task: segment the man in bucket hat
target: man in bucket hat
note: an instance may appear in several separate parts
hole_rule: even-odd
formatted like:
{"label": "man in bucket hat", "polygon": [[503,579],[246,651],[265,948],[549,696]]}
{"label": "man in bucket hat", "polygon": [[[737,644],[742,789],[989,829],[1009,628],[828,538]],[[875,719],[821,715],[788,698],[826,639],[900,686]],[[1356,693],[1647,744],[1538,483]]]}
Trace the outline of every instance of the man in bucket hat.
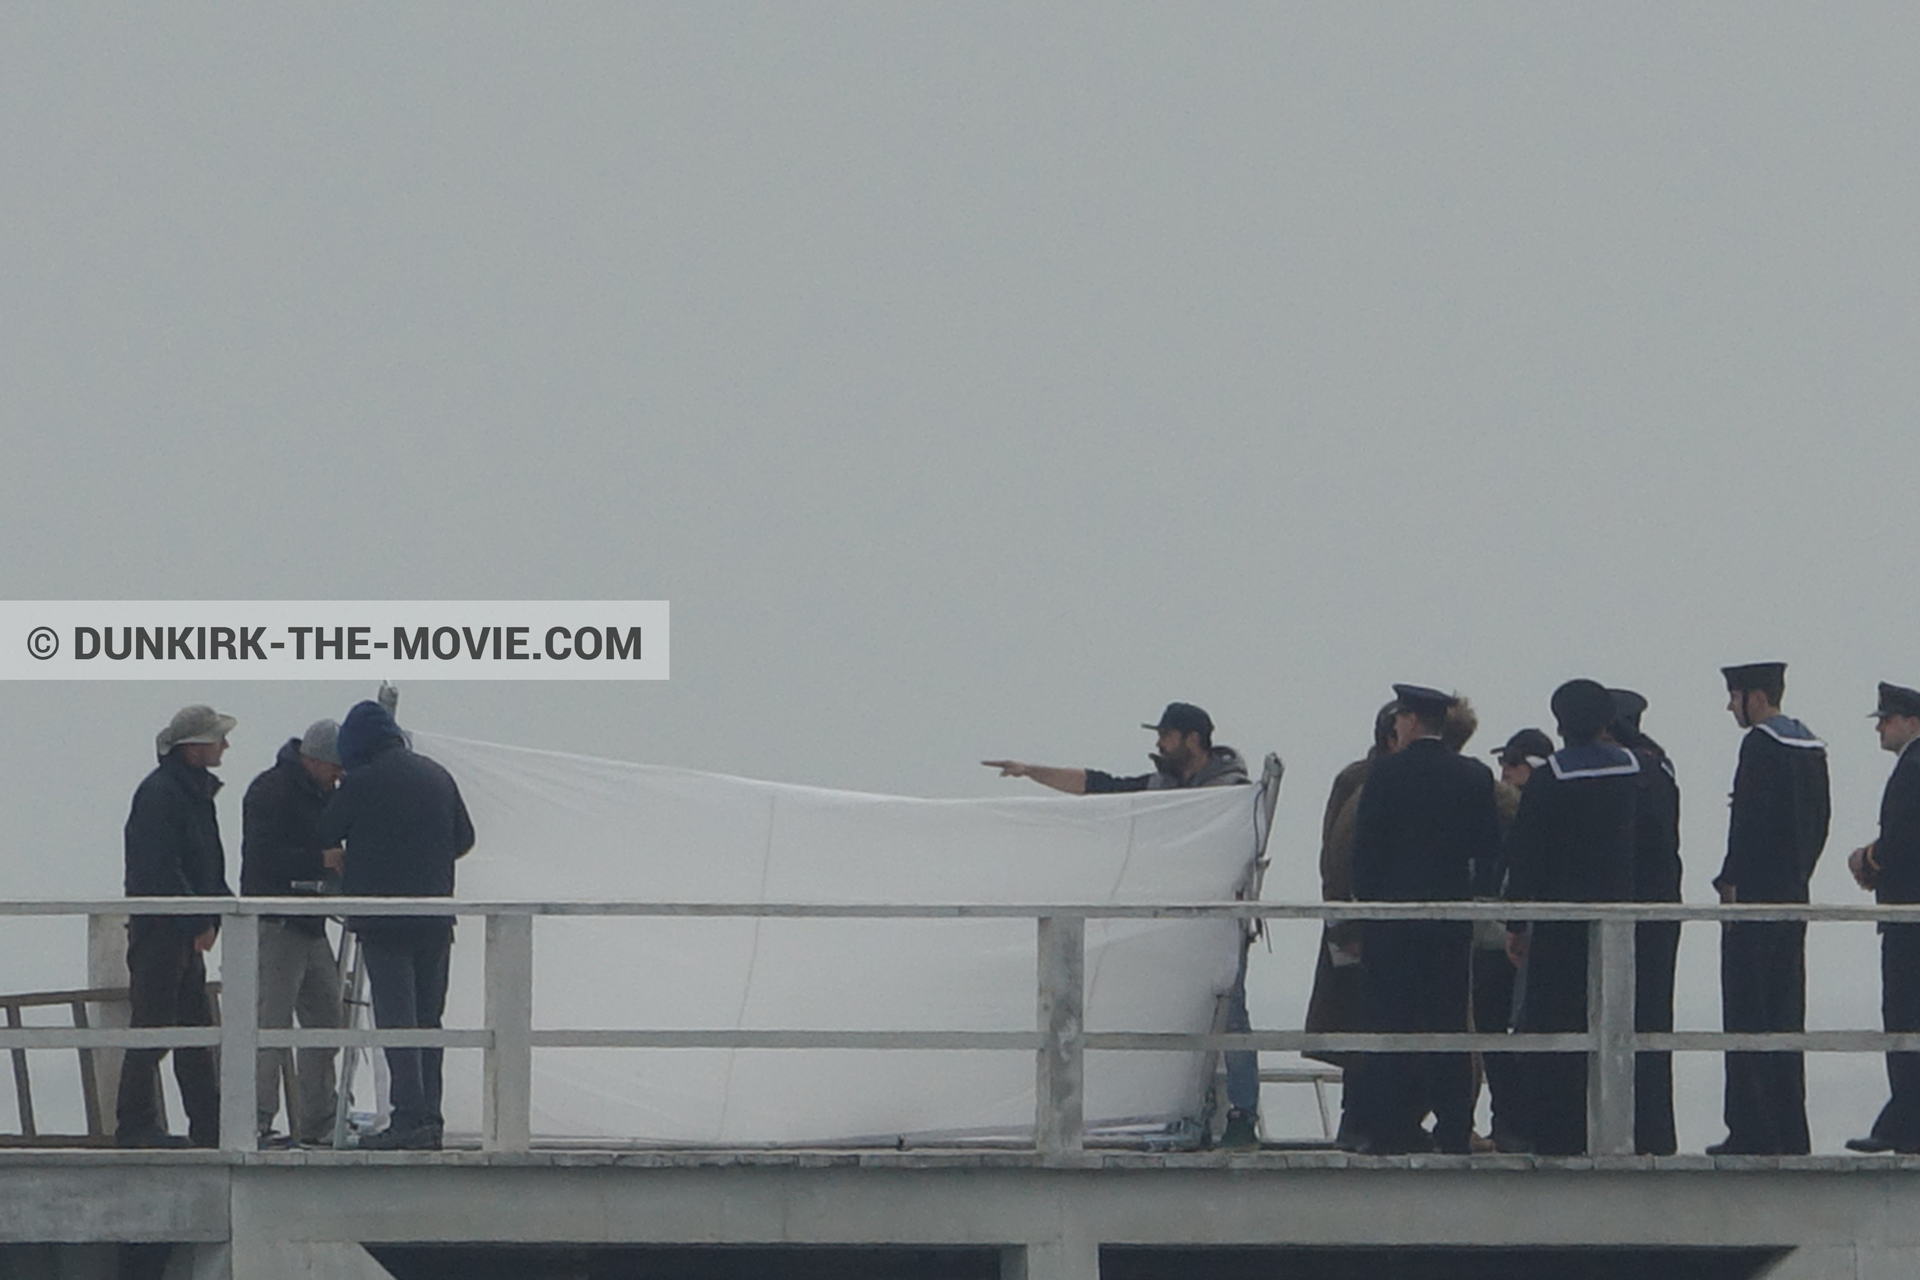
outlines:
{"label": "man in bucket hat", "polygon": [[[125,891],[130,896],[231,896],[213,800],[222,783],[209,771],[220,764],[236,720],[198,703],[181,709],[156,737],[157,766],[137,787],[124,831]],[[216,915],[135,915],[128,921],[128,962],[132,1027],[207,1026],[213,1023],[203,955],[214,943],[219,921]],[[169,1133],[160,1123],[158,1067],[167,1048],[129,1049],[124,1056],[117,1097],[115,1141],[122,1147],[218,1146],[218,1086],[212,1051],[207,1047],[174,1048],[174,1071],[188,1120],[188,1138]]]}

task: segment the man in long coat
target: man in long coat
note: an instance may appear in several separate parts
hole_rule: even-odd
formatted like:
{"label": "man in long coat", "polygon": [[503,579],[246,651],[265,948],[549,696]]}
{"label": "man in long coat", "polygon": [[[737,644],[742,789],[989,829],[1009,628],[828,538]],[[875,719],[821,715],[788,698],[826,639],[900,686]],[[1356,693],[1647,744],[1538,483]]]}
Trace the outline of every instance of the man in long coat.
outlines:
{"label": "man in long coat", "polygon": [[[1396,685],[1396,751],[1374,763],[1358,803],[1353,860],[1354,896],[1361,901],[1467,901],[1472,895],[1476,870],[1484,874],[1497,857],[1501,838],[1490,770],[1450,750],[1440,737],[1453,696],[1421,686]],[[1363,1004],[1369,1032],[1464,1032],[1468,1026],[1468,973],[1472,930],[1467,921],[1366,921],[1363,926]],[[1369,1054],[1355,1083],[1361,1134],[1355,1148],[1376,1155],[1423,1150],[1429,1141],[1419,1122],[1429,1109],[1436,1119],[1431,1142],[1444,1152],[1467,1153],[1472,1129],[1472,1074],[1468,1053]]]}

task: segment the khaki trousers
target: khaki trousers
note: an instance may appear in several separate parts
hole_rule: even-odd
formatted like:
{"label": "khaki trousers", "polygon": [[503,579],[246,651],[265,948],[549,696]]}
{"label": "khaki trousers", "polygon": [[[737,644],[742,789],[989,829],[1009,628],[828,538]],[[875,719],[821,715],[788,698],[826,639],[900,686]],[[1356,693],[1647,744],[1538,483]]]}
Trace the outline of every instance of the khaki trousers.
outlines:
{"label": "khaki trousers", "polygon": [[[290,1028],[296,1015],[301,1028],[334,1028],[344,1023],[338,962],[324,932],[313,936],[283,921],[263,918],[260,926],[258,1015],[260,1028]],[[323,1141],[332,1135],[335,1113],[335,1049],[302,1048],[295,1056],[298,1099],[288,1098],[289,1132],[301,1142]],[[257,1131],[269,1133],[280,1108],[280,1085],[290,1049],[261,1049],[256,1066]]]}

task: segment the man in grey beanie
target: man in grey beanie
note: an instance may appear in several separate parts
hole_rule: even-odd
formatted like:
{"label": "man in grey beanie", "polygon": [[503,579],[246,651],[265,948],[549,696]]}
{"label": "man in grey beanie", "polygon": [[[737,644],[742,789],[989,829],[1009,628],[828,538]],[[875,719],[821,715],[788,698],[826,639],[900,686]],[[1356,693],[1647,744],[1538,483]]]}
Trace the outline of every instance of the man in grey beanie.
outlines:
{"label": "man in grey beanie", "polygon": [[[274,765],[253,779],[244,797],[241,893],[251,896],[286,897],[319,893],[329,873],[326,850],[319,836],[319,817],[342,775],[336,743],[338,727],[331,719],[313,723],[300,738],[289,739],[279,750]],[[342,1026],[341,978],[322,915],[263,916],[260,924],[258,1014],[261,1028],[288,1028],[296,1015],[302,1029]],[[294,1055],[296,1089],[289,1092],[287,1107],[291,1140],[302,1145],[330,1145],[336,1105],[334,1049],[304,1048]],[[280,1103],[280,1084],[288,1065],[289,1049],[260,1050],[256,1066],[256,1114],[260,1146],[268,1145]]]}

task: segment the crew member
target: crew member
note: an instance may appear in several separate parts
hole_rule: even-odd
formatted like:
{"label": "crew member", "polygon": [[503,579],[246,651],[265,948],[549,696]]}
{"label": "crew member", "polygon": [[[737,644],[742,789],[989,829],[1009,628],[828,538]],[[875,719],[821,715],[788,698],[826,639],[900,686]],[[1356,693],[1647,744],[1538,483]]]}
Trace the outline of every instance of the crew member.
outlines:
{"label": "crew member", "polygon": [[[1827,838],[1830,818],[1829,773],[1825,746],[1804,723],[1782,714],[1785,663],[1771,662],[1724,667],[1731,715],[1746,730],[1733,783],[1726,859],[1714,883],[1723,903],[1806,903],[1808,883]],[[1739,921],[1723,923],[1721,945],[1723,1028],[1730,1032],[1801,1032],[1805,1021],[1805,921]],[[1707,1149],[1709,1154],[1804,1154],[1811,1148],[1805,1109],[1804,1056],[1799,1052],[1729,1052],[1725,1056],[1724,1116],[1729,1136]]]}
{"label": "crew member", "polygon": [[[1396,685],[1395,752],[1375,762],[1358,801],[1353,859],[1354,896],[1361,901],[1461,901],[1472,897],[1475,873],[1488,874],[1501,841],[1491,773],[1484,765],[1450,751],[1441,738],[1454,696],[1421,686]],[[1364,921],[1362,933],[1364,1011],[1370,1032],[1465,1032],[1468,1026],[1468,977],[1472,930],[1466,920]],[[1352,1086],[1361,1132],[1353,1148],[1368,1154],[1395,1154],[1425,1149],[1430,1142],[1445,1152],[1467,1153],[1472,1129],[1472,1074],[1467,1053],[1369,1054]],[[1431,1138],[1419,1123],[1428,1110],[1436,1117]]]}
{"label": "crew member", "polygon": [[[1529,775],[1506,850],[1508,895],[1517,902],[1621,902],[1632,898],[1634,860],[1633,829],[1638,759],[1624,747],[1599,741],[1615,710],[1607,688],[1591,680],[1576,679],[1559,686],[1550,702],[1564,746]],[[1587,1030],[1588,924],[1580,921],[1541,921],[1510,931],[1510,949],[1525,962],[1525,987],[1517,1029],[1527,1033],[1578,1032]],[[1540,1154],[1567,1155],[1586,1152],[1587,1063],[1585,1054],[1529,1054],[1522,1069],[1526,1095],[1524,1133]]]}
{"label": "crew member", "polygon": [[[1155,767],[1152,773],[1120,777],[1095,769],[1038,765],[1007,759],[985,760],[982,765],[1000,770],[1001,777],[1026,777],[1058,791],[1079,795],[1249,784],[1250,780],[1243,756],[1234,748],[1212,743],[1214,725],[1208,713],[1192,703],[1169,702],[1158,722],[1141,725],[1157,733],[1157,750],[1149,756]],[[1219,1146],[1241,1150],[1258,1146],[1259,1075],[1256,1052],[1232,1049],[1224,1054],[1229,1108]],[[1245,997],[1247,952],[1255,931],[1245,931],[1235,980],[1226,995],[1226,1032],[1238,1033],[1252,1030]]]}
{"label": "crew member", "polygon": [[[1641,902],[1680,902],[1682,869],[1679,851],[1679,791],[1674,767],[1663,748],[1640,728],[1648,700],[1633,690],[1613,689],[1614,718],[1606,737],[1633,752],[1640,763],[1634,825],[1634,900]],[[1680,921],[1636,921],[1636,969],[1635,1030],[1642,1032],[1670,1032],[1673,1028],[1673,992],[1680,931]],[[1635,1147],[1640,1154],[1671,1155],[1677,1150],[1672,1088],[1671,1052],[1642,1052],[1636,1055],[1635,1106]]]}
{"label": "crew member", "polygon": [[[1340,769],[1332,785],[1323,819],[1319,868],[1323,901],[1352,901],[1352,853],[1358,800],[1374,762],[1393,752],[1395,703],[1389,701],[1375,716],[1372,745],[1365,756]],[[1324,924],[1316,961],[1304,1030],[1311,1033],[1364,1032],[1361,984],[1361,921],[1339,921]],[[1359,1138],[1358,1122],[1351,1105],[1353,1085],[1362,1055],[1346,1050],[1313,1050],[1302,1055],[1342,1068],[1341,1116],[1335,1142],[1341,1146],[1355,1145]]]}
{"label": "crew member", "polygon": [[[244,797],[241,890],[243,895],[281,897],[317,894],[330,873],[319,834],[319,819],[342,774],[337,748],[338,724],[324,718],[281,746],[273,766],[254,778]],[[327,937],[324,915],[263,916],[260,920],[258,1014],[261,1029],[288,1028],[296,1015],[302,1028],[334,1028],[343,1024],[339,969]],[[336,1106],[334,1049],[300,1048],[296,1058],[297,1097],[288,1097],[289,1139],[300,1145],[331,1145]],[[261,1049],[255,1068],[258,1145],[268,1146],[280,1100],[280,1086],[290,1053],[289,1049]]]}
{"label": "crew member", "polygon": [[[210,771],[220,765],[236,720],[198,704],[182,708],[156,737],[157,766],[137,787],[124,831],[125,889],[128,896],[230,896],[214,800],[222,784]],[[217,937],[218,915],[135,915],[129,919],[127,956],[132,1028],[213,1025],[203,957]],[[116,1104],[116,1144],[125,1147],[217,1147],[219,1140],[218,1082],[211,1048],[185,1047],[173,1050],[175,1076],[189,1124],[186,1138],[170,1133],[160,1123],[159,1063],[167,1048],[130,1049],[124,1054]]]}
{"label": "crew member", "polygon": [[[342,847],[342,890],[348,896],[452,897],[455,862],[474,845],[474,830],[455,781],[440,764],[414,751],[386,708],[375,701],[356,703],[340,726],[337,747],[346,774],[321,817],[319,838],[323,848]],[[348,924],[359,936],[370,984],[375,1025],[380,1028],[439,1028],[444,1010],[453,927],[452,916],[442,915],[354,917]],[[389,1127],[360,1141],[369,1149],[440,1149],[443,1139],[442,1048],[387,1047],[392,1115]]]}
{"label": "crew member", "polygon": [[[1473,1028],[1480,1033],[1498,1033],[1512,1028],[1518,966],[1508,952],[1505,929],[1499,921],[1476,921],[1471,973]],[[1488,1139],[1496,1150],[1524,1150],[1532,1145],[1524,1138],[1523,1055],[1487,1051],[1480,1056],[1489,1096],[1491,1124]],[[1508,835],[1516,818],[1523,789],[1535,768],[1545,767],[1554,750],[1552,740],[1538,727],[1519,730],[1494,752],[1500,773],[1495,782],[1496,806],[1500,816],[1503,839]],[[1480,896],[1496,899],[1505,895],[1505,860],[1477,889]]]}
{"label": "crew member", "polygon": [[[1883,793],[1878,839],[1851,854],[1848,865],[1858,885],[1875,893],[1876,901],[1885,904],[1920,904],[1920,751],[1910,749],[1920,738],[1920,691],[1883,682],[1879,686],[1875,725],[1882,748],[1898,756]],[[1846,1147],[1860,1152],[1920,1153],[1920,1053],[1888,1052],[1885,1060],[1891,1095],[1866,1137],[1847,1140]],[[1884,923],[1880,924],[1883,1028],[1890,1033],[1920,1031],[1920,923]]]}

